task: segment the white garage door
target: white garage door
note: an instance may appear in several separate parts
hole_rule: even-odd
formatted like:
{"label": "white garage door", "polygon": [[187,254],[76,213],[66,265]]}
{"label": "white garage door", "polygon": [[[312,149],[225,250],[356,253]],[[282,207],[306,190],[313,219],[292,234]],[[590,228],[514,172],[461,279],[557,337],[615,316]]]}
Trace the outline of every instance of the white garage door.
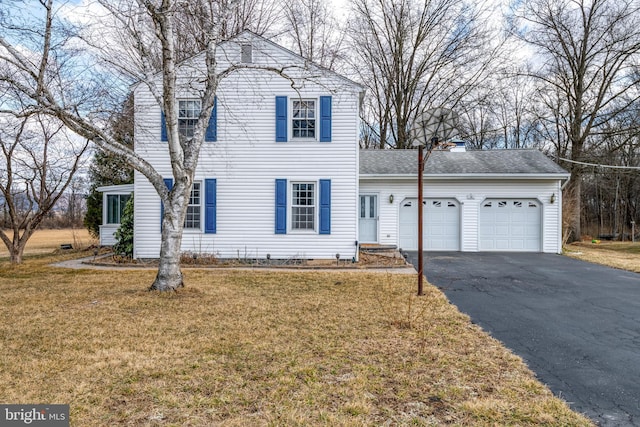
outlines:
{"label": "white garage door", "polygon": [[[423,250],[460,251],[460,204],[454,199],[424,199],[423,222]],[[399,247],[405,250],[417,250],[418,246],[417,236],[418,230],[418,211],[417,198],[412,199],[405,199],[400,205],[399,224]]]}
{"label": "white garage door", "polygon": [[487,199],[482,204],[480,210],[480,222],[479,245],[480,251],[508,251],[539,252],[541,248],[541,203],[533,199]]}

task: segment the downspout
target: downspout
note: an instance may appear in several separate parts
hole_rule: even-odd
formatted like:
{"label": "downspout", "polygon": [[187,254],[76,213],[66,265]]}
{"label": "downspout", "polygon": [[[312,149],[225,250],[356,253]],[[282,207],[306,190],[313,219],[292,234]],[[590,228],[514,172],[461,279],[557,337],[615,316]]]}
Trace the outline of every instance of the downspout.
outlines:
{"label": "downspout", "polygon": [[[359,198],[360,173],[359,169],[360,161],[360,137],[361,123],[360,114],[363,108],[365,97],[365,91],[363,90],[358,93],[358,106],[355,119],[356,120],[358,133],[356,134],[355,147],[356,164],[355,166],[356,170],[355,183],[355,196],[356,206],[358,206]],[[354,262],[359,262],[359,217],[357,214],[357,209],[356,207],[355,223],[355,231],[356,233],[354,257],[352,258]]]}

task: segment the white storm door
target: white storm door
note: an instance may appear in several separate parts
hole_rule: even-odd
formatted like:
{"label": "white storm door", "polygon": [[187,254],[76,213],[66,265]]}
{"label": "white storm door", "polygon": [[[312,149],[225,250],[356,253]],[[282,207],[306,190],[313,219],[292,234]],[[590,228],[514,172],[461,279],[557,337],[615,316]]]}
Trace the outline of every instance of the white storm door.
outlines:
{"label": "white storm door", "polygon": [[378,243],[378,195],[360,195],[359,200],[359,241],[363,243]]}

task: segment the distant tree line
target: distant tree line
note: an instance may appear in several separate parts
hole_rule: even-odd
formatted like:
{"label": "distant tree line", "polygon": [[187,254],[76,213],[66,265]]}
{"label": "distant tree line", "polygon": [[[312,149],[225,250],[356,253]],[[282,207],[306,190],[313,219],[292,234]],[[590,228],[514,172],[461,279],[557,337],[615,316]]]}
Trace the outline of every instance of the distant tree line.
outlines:
{"label": "distant tree line", "polygon": [[[97,146],[89,175],[86,226],[95,232],[100,215],[96,186],[130,182],[132,166],[150,179],[167,207],[171,205],[173,195],[191,184],[190,170],[174,170],[175,177],[184,176],[185,187],[166,192],[159,177],[132,151],[131,114],[126,84],[142,82],[155,90],[150,78],[198,52],[215,53],[215,44],[247,29],[284,45],[321,66],[342,73],[367,88],[360,107],[362,122],[360,146],[373,149],[412,149],[411,129],[426,110],[443,106],[459,113],[459,136],[472,149],[505,149],[536,148],[544,151],[572,174],[564,190],[566,236],[569,241],[579,239],[583,234],[625,237],[631,221],[639,221],[637,205],[638,157],[640,110],[640,0],[532,0],[503,7],[497,3],[465,0],[351,0],[347,10],[335,10],[324,0],[198,0],[186,2],[143,0],[137,3],[115,0],[100,0],[96,3],[109,18],[96,22],[71,21],[52,0],[33,3],[43,11],[29,18],[9,9],[0,10],[0,113],[22,118],[36,113],[50,116]],[[223,72],[217,73],[207,69],[202,115],[206,113]],[[178,140],[168,146],[172,154],[191,154],[187,145]],[[69,79],[81,64],[95,64],[77,81]],[[159,99],[172,94],[170,73],[164,75],[165,93],[155,92]],[[16,40],[32,49],[29,57],[16,47]],[[105,43],[103,32],[117,37],[118,43]],[[73,62],[74,56],[85,55],[92,60]],[[75,203],[67,203],[69,214],[77,212]],[[592,165],[625,166],[627,170]],[[170,113],[173,103],[162,106]]]}
{"label": "distant tree line", "polygon": [[[230,35],[242,29],[240,23],[249,24],[251,29],[289,47],[297,53],[325,67],[345,74],[367,87],[361,110],[360,147],[376,149],[412,149],[410,131],[417,118],[427,109],[443,105],[459,113],[459,137],[466,141],[469,149],[513,149],[534,148],[542,150],[572,174],[565,193],[566,204],[565,227],[568,240],[575,240],[584,235],[628,239],[631,221],[640,220],[636,195],[639,184],[638,170],[586,166],[581,163],[639,167],[640,161],[635,154],[640,143],[639,63],[640,47],[640,3],[635,0],[612,1],[532,0],[506,10],[498,10],[493,2],[482,3],[456,0],[401,0],[390,2],[383,0],[352,0],[345,19],[322,0],[293,0],[281,4],[276,1],[244,0],[246,15],[236,15],[228,29]],[[185,27],[183,38],[188,53],[200,50],[205,46]],[[99,184],[125,182],[120,179],[109,180],[108,175]]]}

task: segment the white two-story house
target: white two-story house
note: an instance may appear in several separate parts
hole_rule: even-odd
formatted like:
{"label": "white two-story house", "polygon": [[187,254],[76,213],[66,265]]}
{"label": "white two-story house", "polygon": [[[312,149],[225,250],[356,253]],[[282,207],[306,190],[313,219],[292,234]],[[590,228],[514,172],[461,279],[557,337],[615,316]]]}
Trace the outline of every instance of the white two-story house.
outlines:
{"label": "white two-story house", "polygon": [[[359,150],[359,109],[364,87],[338,74],[320,67],[270,41],[247,31],[218,46],[217,57],[221,70],[238,63],[244,67],[221,80],[195,177],[182,240],[182,250],[222,257],[300,259],[357,257],[358,243],[385,244],[409,250],[417,248],[417,152],[413,150]],[[426,250],[561,252],[561,187],[569,175],[537,150],[468,151],[432,153],[425,170],[425,246]],[[100,243],[111,244],[117,223],[116,200],[120,203],[131,190],[135,193],[134,258],[155,258],[159,256],[162,208],[159,197],[146,178],[136,172],[133,187],[104,187],[105,211]],[[172,182],[162,110],[144,84],[134,88],[135,110],[135,150],[166,176],[165,183],[170,187]],[[181,131],[188,135],[201,108],[186,83],[183,97],[179,101]],[[184,84],[202,64],[203,56],[197,56],[179,66]]]}
{"label": "white two-story house", "polygon": [[[354,211],[358,196],[358,150],[359,104],[363,88],[342,76],[309,63],[303,58],[259,36],[246,32],[219,45],[217,51],[218,67],[223,70],[236,63],[246,67],[230,74],[221,81],[217,91],[216,102],[198,164],[184,229],[183,250],[214,254],[224,258],[235,257],[263,258],[268,254],[275,258],[333,258],[337,252],[350,258],[355,255],[358,224]],[[134,90],[135,110],[135,149],[159,171],[166,174],[168,187],[172,185],[164,119],[159,106],[145,85],[137,85]],[[160,244],[161,206],[159,198],[149,182],[137,172],[134,179],[135,211],[134,257],[153,258],[158,256]],[[201,106],[186,89],[179,103],[179,127],[188,135]],[[190,75],[204,58],[199,56],[183,63],[180,68],[181,75]]]}

